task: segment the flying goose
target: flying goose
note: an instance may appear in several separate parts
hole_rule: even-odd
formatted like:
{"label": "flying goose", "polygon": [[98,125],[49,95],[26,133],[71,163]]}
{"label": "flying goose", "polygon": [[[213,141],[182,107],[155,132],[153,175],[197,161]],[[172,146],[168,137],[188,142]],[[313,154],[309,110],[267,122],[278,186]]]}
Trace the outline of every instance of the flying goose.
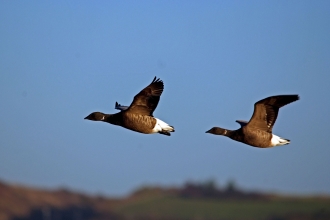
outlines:
{"label": "flying goose", "polygon": [[241,125],[241,128],[234,130],[230,130],[217,127],[214,127],[205,132],[208,133],[226,136],[232,139],[255,147],[262,148],[267,148],[277,146],[285,145],[290,143],[290,140],[285,139],[278,136],[272,133],[272,129],[274,125],[278,115],[279,109],[280,108],[292,102],[299,100],[299,95],[279,95],[277,96],[272,96],[261,100],[255,103],[254,108],[254,112],[249,122],[240,120],[235,121]]}
{"label": "flying goose", "polygon": [[163,81],[155,77],[151,83],[134,97],[133,101],[129,107],[125,106],[120,107],[120,105],[116,101],[116,109],[122,110],[115,114],[105,114],[101,112],[94,112],[84,118],[89,120],[96,121],[101,121],[116,125],[121,126],[130,130],[146,134],[158,133],[170,136],[170,132],[174,132],[174,128],[163,121],[154,117],[153,118],[153,113],[157,106],[164,88]]}

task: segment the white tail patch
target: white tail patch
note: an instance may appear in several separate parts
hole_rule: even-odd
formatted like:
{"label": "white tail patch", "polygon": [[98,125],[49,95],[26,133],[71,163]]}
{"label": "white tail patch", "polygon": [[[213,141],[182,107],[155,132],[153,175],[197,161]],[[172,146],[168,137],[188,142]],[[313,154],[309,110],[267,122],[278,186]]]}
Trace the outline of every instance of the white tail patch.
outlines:
{"label": "white tail patch", "polygon": [[271,146],[278,146],[285,145],[290,143],[290,140],[284,139],[280,137],[273,134],[272,133]]}
{"label": "white tail patch", "polygon": [[152,131],[154,132],[152,133],[156,133],[164,131],[169,132],[173,132],[174,130],[174,128],[163,121],[159,119],[155,118],[156,120],[156,124]]}

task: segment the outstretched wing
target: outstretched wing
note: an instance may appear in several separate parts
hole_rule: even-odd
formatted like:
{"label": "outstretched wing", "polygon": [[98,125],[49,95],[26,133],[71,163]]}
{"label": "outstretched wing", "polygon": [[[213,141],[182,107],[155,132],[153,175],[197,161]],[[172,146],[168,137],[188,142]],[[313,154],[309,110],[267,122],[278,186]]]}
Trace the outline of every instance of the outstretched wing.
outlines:
{"label": "outstretched wing", "polygon": [[273,125],[274,125],[278,115],[279,108],[280,108],[292,102],[299,100],[299,96],[297,95],[280,95],[276,96],[272,96],[261,100],[255,103],[254,108],[254,112],[250,120],[246,126],[253,127],[269,132],[272,132]]}
{"label": "outstretched wing", "polygon": [[121,105],[117,102],[116,101],[115,108],[116,109],[122,111],[128,109],[128,106],[125,106]]}
{"label": "outstretched wing", "polygon": [[155,77],[152,82],[135,96],[133,101],[127,110],[128,112],[132,113],[145,115],[152,116],[153,113],[157,106],[164,88],[164,86],[163,81],[158,78],[158,79]]}
{"label": "outstretched wing", "polygon": [[243,127],[247,125],[248,123],[248,121],[242,120],[236,120],[236,122],[240,124],[241,127]]}

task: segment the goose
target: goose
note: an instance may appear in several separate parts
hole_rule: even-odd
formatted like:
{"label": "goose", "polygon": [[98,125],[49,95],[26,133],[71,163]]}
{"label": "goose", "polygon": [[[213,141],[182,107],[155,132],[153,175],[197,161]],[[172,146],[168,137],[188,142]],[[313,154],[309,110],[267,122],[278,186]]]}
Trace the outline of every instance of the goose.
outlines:
{"label": "goose", "polygon": [[295,101],[299,100],[299,95],[279,95],[268,97],[259,101],[254,104],[254,112],[249,122],[241,120],[235,120],[242,126],[236,130],[230,130],[218,127],[214,127],[205,132],[211,134],[218,135],[222,135],[254,147],[263,148],[267,148],[289,144],[290,140],[282,138],[272,133],[272,129],[274,125],[278,115],[279,109],[284,106]]}
{"label": "goose", "polygon": [[120,126],[133,131],[146,134],[150,134],[157,133],[169,136],[171,135],[170,132],[175,132],[174,127],[159,119],[154,117],[153,113],[157,106],[164,88],[163,81],[156,77],[155,76],[151,83],[137,94],[134,98],[130,106],[123,106],[121,109],[120,106],[116,101],[116,109],[122,110],[120,112],[113,114],[107,114],[100,112],[94,112],[90,114],[86,117],[84,119],[95,121],[101,121],[109,123],[115,125]]}

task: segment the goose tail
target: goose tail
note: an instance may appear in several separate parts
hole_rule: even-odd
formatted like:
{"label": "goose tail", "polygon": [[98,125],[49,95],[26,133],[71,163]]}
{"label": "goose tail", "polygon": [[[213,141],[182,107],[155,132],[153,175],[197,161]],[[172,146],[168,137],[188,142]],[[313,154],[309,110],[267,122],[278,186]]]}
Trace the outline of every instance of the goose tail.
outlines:
{"label": "goose tail", "polygon": [[170,132],[174,132],[175,131],[174,127],[159,119],[155,118],[156,119],[156,123],[154,129],[153,127],[153,132],[156,133],[164,134],[165,135],[169,136],[171,135]]}
{"label": "goose tail", "polygon": [[290,143],[290,140],[282,138],[273,134],[272,137],[271,142],[272,146],[279,146],[286,145]]}

